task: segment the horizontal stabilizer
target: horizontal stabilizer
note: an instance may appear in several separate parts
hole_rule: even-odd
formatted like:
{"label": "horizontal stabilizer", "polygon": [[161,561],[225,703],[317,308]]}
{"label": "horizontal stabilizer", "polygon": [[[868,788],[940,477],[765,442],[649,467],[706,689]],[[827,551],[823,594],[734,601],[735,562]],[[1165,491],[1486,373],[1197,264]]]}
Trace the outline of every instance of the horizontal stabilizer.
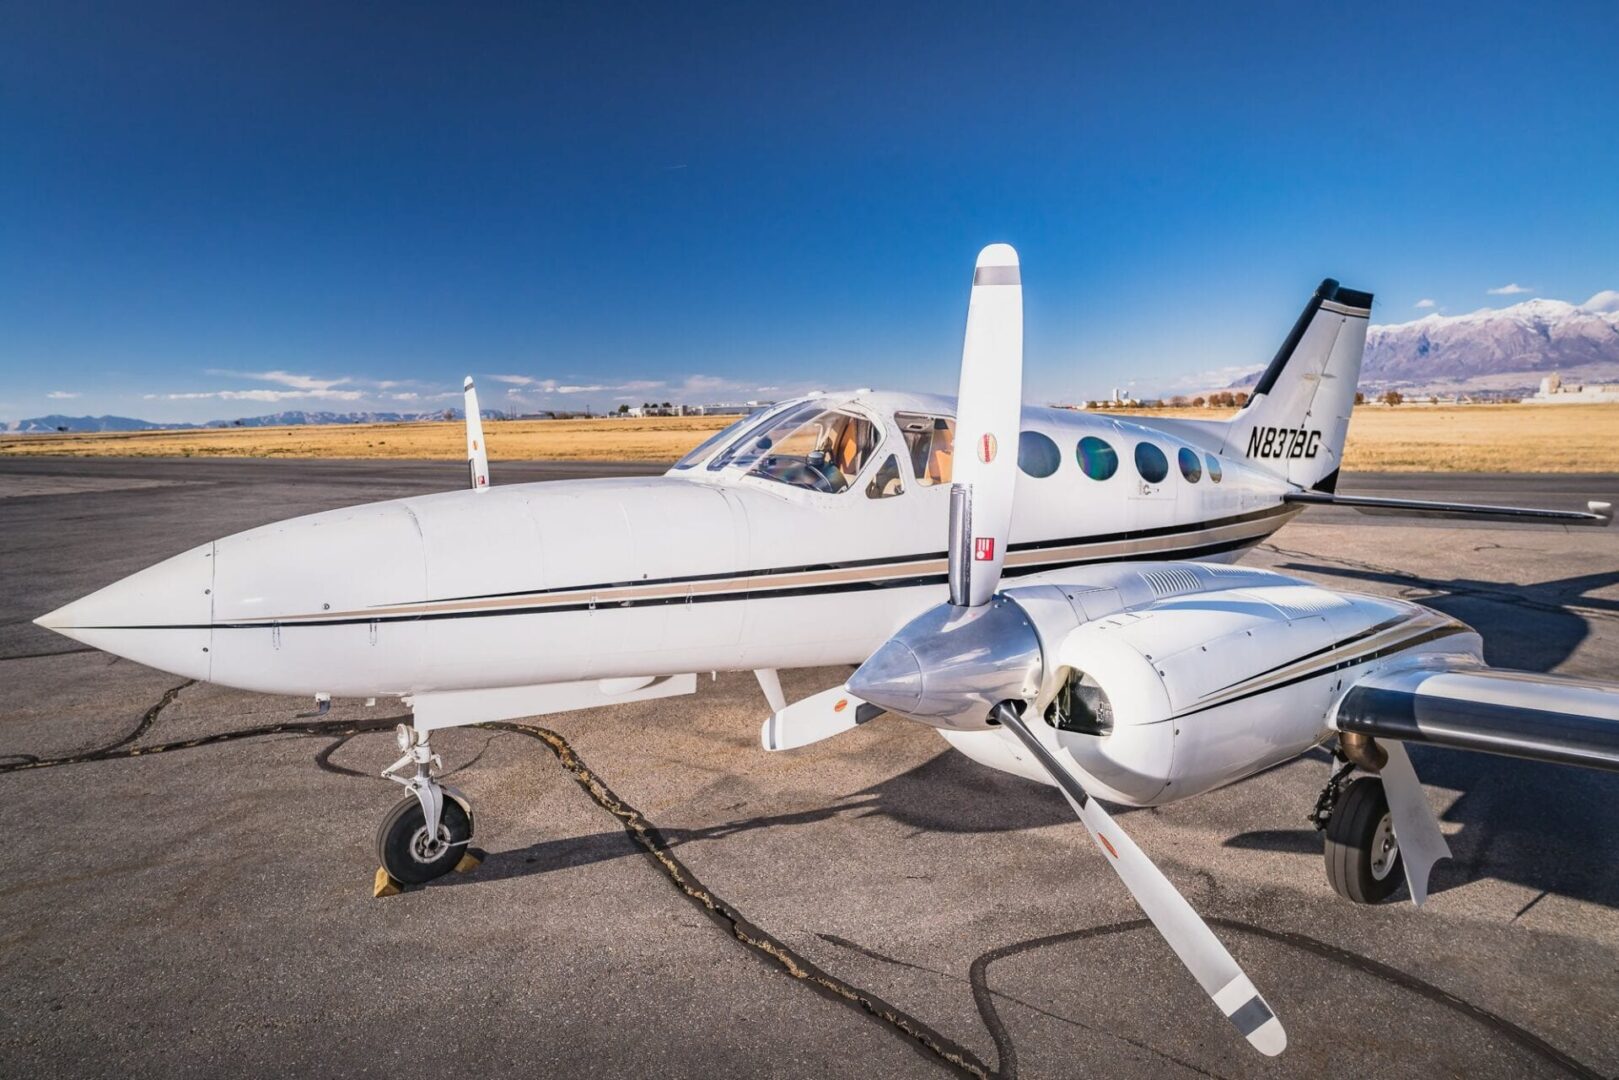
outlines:
{"label": "horizontal stabilizer", "polygon": [[1613,517],[1612,503],[1589,501],[1587,512],[1426,501],[1338,494],[1320,491],[1300,491],[1283,494],[1284,502],[1308,505],[1323,505],[1353,508],[1365,513],[1380,513],[1430,517],[1455,517],[1515,524],[1536,523],[1603,527],[1611,524]]}
{"label": "horizontal stabilizer", "polygon": [[1423,743],[1541,761],[1619,771],[1619,684],[1542,674],[1488,669],[1472,663],[1430,659],[1381,669],[1360,681],[1344,696],[1337,709],[1335,725],[1338,730],[1405,742]]}

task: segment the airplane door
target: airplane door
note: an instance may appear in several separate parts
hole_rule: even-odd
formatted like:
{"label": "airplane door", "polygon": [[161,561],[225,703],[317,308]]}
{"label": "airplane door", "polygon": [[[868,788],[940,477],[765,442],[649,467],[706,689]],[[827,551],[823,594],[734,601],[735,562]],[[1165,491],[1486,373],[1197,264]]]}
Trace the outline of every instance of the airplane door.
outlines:
{"label": "airplane door", "polygon": [[1129,459],[1120,462],[1120,471],[1127,475],[1127,515],[1131,529],[1158,527],[1174,523],[1179,485],[1171,457],[1175,449],[1151,438],[1134,439],[1129,451]]}

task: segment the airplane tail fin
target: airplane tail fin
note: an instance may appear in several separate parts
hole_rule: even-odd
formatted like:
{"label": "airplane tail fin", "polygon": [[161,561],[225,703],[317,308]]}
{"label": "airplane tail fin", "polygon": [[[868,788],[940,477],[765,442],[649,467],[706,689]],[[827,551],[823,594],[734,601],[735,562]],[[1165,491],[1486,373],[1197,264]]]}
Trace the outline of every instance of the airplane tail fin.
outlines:
{"label": "airplane tail fin", "polygon": [[1320,285],[1253,390],[1247,405],[1227,425],[1223,452],[1280,476],[1304,488],[1331,492],[1336,486],[1344,443],[1358,383],[1373,295],[1343,287],[1330,278]]}

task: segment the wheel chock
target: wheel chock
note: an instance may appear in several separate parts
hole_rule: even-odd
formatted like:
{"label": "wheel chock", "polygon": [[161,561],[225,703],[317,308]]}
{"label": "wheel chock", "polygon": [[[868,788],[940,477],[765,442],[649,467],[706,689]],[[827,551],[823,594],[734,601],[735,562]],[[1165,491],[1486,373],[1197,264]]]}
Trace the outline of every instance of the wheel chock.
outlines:
{"label": "wheel chock", "polygon": [[378,867],[374,881],[374,898],[381,898],[400,894],[403,890],[402,884],[390,876],[384,868]]}
{"label": "wheel chock", "polygon": [[465,874],[475,870],[481,863],[485,855],[483,851],[469,847],[465,851],[461,859],[453,869],[453,872]]}

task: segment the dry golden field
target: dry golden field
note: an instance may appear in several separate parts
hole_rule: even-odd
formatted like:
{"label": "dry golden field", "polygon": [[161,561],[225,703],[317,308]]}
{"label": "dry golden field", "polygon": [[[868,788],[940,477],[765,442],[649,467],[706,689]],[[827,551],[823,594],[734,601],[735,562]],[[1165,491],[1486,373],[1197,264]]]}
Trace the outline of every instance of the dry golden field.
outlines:
{"label": "dry golden field", "polygon": [[[1345,456],[1346,469],[1376,471],[1619,472],[1619,405],[1523,406],[1408,406],[1363,406],[1356,411]],[[403,424],[60,435],[0,435],[0,455],[322,457],[327,458],[459,459],[465,454],[462,424],[420,422]],[[732,418],[668,418],[485,422],[492,460],[583,460],[672,461]],[[1218,417],[1229,413],[1206,409],[1132,411],[1127,415],[1150,422],[1152,416]]]}

